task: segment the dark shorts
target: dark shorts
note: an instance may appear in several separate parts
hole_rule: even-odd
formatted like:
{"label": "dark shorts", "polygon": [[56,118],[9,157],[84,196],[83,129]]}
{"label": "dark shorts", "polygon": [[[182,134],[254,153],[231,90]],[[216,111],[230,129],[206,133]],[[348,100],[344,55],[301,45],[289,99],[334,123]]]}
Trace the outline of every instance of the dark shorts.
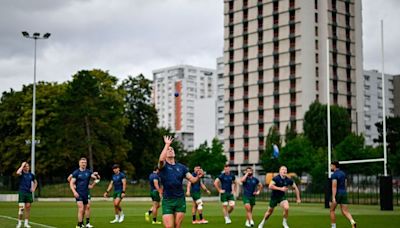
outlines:
{"label": "dark shorts", "polygon": [[193,201],[197,201],[197,200],[201,199],[201,193],[199,192],[191,192],[191,196],[193,200]]}
{"label": "dark shorts", "polygon": [[180,212],[185,213],[186,211],[186,204],[185,197],[181,197],[183,198],[177,198],[169,199],[163,198],[162,201],[162,211],[163,215],[174,214],[177,212]]}
{"label": "dark shorts", "polygon": [[88,194],[84,194],[78,193],[79,195],[79,197],[74,199],[76,199],[76,202],[81,202],[85,205],[87,205],[89,201],[89,196]]}
{"label": "dark shorts", "polygon": [[242,199],[244,204],[250,204],[252,206],[256,204],[256,201],[255,196],[248,197],[248,196],[243,195],[243,199]]}
{"label": "dark shorts", "polygon": [[348,202],[347,193],[337,193],[335,197],[337,205],[338,204],[348,204]]}
{"label": "dark shorts", "polygon": [[269,207],[273,208],[275,207],[283,201],[288,199],[285,198],[287,197],[285,196],[279,196],[281,197],[277,196],[279,197],[271,197],[269,205]]}
{"label": "dark shorts", "polygon": [[113,195],[113,199],[119,198],[122,199],[123,198],[122,195],[122,191],[114,191]]}
{"label": "dark shorts", "polygon": [[150,191],[150,196],[153,202],[159,202],[161,201],[160,196],[158,191],[154,190],[155,191]]}
{"label": "dark shorts", "polygon": [[233,194],[229,193],[222,193],[220,197],[220,199],[222,203],[226,202],[233,201],[235,200]]}
{"label": "dark shorts", "polygon": [[32,193],[22,192],[18,192],[18,203],[32,203],[33,201]]}

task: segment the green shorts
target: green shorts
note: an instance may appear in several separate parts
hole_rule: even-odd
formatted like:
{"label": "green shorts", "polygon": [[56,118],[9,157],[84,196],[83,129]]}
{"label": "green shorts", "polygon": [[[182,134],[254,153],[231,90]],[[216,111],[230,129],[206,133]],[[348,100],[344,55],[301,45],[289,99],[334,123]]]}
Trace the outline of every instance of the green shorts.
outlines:
{"label": "green shorts", "polygon": [[337,205],[338,204],[348,204],[348,202],[347,193],[337,193],[335,197]]}
{"label": "green shorts", "polygon": [[18,203],[32,203],[33,201],[32,193],[20,192],[18,192]]}
{"label": "green shorts", "polygon": [[185,213],[186,211],[186,204],[185,197],[181,197],[183,198],[177,198],[169,199],[163,198],[162,201],[162,211],[163,215],[174,214],[177,212],[180,212]]}
{"label": "green shorts", "polygon": [[220,199],[222,203],[230,201],[234,201],[235,200],[233,194],[229,193],[222,193],[220,197]]}
{"label": "green shorts", "polygon": [[191,196],[193,200],[193,201],[197,201],[197,200],[201,199],[201,193],[199,192],[191,192]]}
{"label": "green shorts", "polygon": [[275,207],[283,201],[288,199],[286,199],[286,196],[281,196],[279,197],[271,197],[269,205],[269,207],[273,208]]}
{"label": "green shorts", "polygon": [[248,197],[248,196],[243,195],[243,199],[242,199],[244,204],[250,204],[252,206],[256,204],[256,201],[255,196]]}
{"label": "green shorts", "polygon": [[123,194],[122,193],[121,191],[115,191],[113,194],[113,199],[119,198],[121,199],[124,197],[120,196]]}
{"label": "green shorts", "polygon": [[158,191],[154,190],[155,191],[150,191],[150,196],[152,200],[152,201],[156,202],[160,202],[161,201],[160,196]]}

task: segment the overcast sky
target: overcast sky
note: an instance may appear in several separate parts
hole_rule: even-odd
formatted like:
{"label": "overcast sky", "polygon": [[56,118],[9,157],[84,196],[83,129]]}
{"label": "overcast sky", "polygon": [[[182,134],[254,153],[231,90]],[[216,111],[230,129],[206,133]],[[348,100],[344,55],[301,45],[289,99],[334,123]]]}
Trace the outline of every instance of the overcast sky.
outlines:
{"label": "overcast sky", "polygon": [[[30,84],[33,80],[33,59],[34,41],[23,38],[20,31],[51,33],[49,40],[38,40],[37,69],[37,80],[63,82],[71,79],[71,75],[80,70],[97,68],[107,70],[113,75],[123,79],[130,75],[135,76],[142,73],[150,79],[152,70],[179,64],[188,64],[196,66],[212,68],[216,68],[216,58],[223,55],[223,0],[73,0],[66,1],[44,0],[0,0],[0,92],[11,89],[20,90],[23,84]],[[380,40],[380,20],[384,19],[385,35],[385,72],[393,74],[400,74],[400,63],[398,55],[400,48],[399,40],[400,36],[400,0],[363,0],[363,27],[364,69],[381,69]]]}

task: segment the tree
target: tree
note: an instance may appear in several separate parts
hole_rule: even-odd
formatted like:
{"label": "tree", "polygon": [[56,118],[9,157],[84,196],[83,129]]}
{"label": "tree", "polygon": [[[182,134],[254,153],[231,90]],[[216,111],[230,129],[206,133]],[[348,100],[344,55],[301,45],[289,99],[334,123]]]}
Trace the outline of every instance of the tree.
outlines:
{"label": "tree", "polygon": [[190,169],[193,169],[196,165],[200,165],[207,173],[214,177],[218,175],[221,171],[226,163],[227,160],[223,150],[223,146],[217,138],[213,138],[211,147],[208,146],[207,141],[202,144],[195,150],[188,155],[188,165]]}
{"label": "tree", "polygon": [[297,137],[297,133],[295,128],[291,123],[290,125],[288,124],[285,130],[285,142],[286,144],[290,141],[296,138]]}
{"label": "tree", "polygon": [[[390,117],[386,118],[386,129],[387,133],[386,136],[388,152],[388,166],[390,170],[391,170],[393,175],[399,175],[400,173],[400,165],[399,167],[400,161],[400,117]],[[383,122],[379,122],[375,124],[379,133],[379,135],[378,139],[374,139],[374,142],[380,143],[382,146],[383,142]]]}
{"label": "tree", "polygon": [[[136,172],[135,176],[138,178],[144,178],[150,173],[157,164],[160,152],[164,146],[162,138],[163,135],[170,135],[169,131],[165,129],[160,129],[157,127],[158,121],[157,112],[154,106],[151,102],[151,81],[147,79],[141,74],[136,77],[129,76],[128,79],[124,80],[120,88],[125,91],[125,108],[124,115],[128,122],[125,128],[125,138],[131,143],[132,147],[128,153],[128,158],[134,165]],[[179,146],[176,141],[172,146],[179,155]]]}
{"label": "tree", "polygon": [[313,166],[315,165],[314,162],[315,149],[313,147],[311,142],[305,136],[299,136],[289,141],[282,149],[279,158],[280,164],[287,166],[290,171],[300,175],[304,172],[310,172]]}
{"label": "tree", "polygon": [[[364,144],[365,141],[363,136],[352,133],[352,134],[348,135],[344,140],[335,147],[333,155],[334,155],[334,160],[344,161],[347,160],[352,160],[369,159],[382,157],[382,153],[380,156],[378,151],[371,148],[366,148]],[[346,171],[346,173],[353,174],[377,174],[381,169],[377,168],[376,163],[364,163],[362,164],[354,164],[344,165],[343,167]]]}
{"label": "tree", "polygon": [[[309,110],[305,114],[303,127],[305,136],[308,137],[313,144],[315,148],[323,147],[327,147],[327,116],[326,118],[327,110],[327,106],[323,105],[318,102],[315,102],[310,105]],[[338,144],[351,133],[351,119],[346,109],[342,107],[335,105],[331,105],[331,129],[333,129],[331,132],[332,147]]]}
{"label": "tree", "polygon": [[[66,91],[60,102],[58,126],[63,131],[59,133],[58,147],[57,148],[63,156],[64,160],[73,161],[78,161],[79,157],[86,156],[89,158],[89,166],[92,170],[96,164],[96,169],[106,173],[110,173],[110,163],[118,163],[122,165],[123,169],[129,173],[133,172],[133,166],[127,159],[127,152],[130,148],[129,142],[124,139],[125,126],[128,122],[124,115],[124,90],[117,88],[117,78],[104,71],[98,70],[82,70],[75,74],[72,81],[67,84]],[[76,167],[76,163],[70,163],[65,165],[70,169]]]}
{"label": "tree", "polygon": [[279,149],[281,145],[281,137],[278,129],[276,126],[272,126],[269,130],[266,140],[266,148],[264,152],[261,156],[261,164],[263,168],[266,172],[275,172],[279,169],[280,165],[278,158],[273,156],[273,146],[276,145]]}

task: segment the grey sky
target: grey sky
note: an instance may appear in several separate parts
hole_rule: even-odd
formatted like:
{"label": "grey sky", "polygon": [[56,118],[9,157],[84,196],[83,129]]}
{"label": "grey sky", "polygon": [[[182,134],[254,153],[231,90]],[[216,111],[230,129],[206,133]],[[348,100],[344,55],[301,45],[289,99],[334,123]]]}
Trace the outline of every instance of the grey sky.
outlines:
{"label": "grey sky", "polygon": [[[82,69],[90,69],[97,68],[110,71],[110,73],[122,79],[130,75],[135,76],[141,73],[151,79],[151,70],[178,64],[187,64],[204,67],[215,68],[216,57],[223,56],[223,0],[76,0],[72,1],[36,0],[32,1],[14,0],[0,0],[0,92],[11,89],[20,90],[22,85],[33,83],[33,41],[22,37],[21,31],[52,33],[51,39],[38,41],[37,72],[37,80],[62,82],[71,79],[71,75]],[[400,46],[397,40],[400,36],[400,30],[397,24],[400,19],[400,0],[363,0],[364,69],[381,69],[380,56],[380,19],[385,19],[385,68],[387,73],[400,74],[400,67],[397,56],[400,51]]]}

